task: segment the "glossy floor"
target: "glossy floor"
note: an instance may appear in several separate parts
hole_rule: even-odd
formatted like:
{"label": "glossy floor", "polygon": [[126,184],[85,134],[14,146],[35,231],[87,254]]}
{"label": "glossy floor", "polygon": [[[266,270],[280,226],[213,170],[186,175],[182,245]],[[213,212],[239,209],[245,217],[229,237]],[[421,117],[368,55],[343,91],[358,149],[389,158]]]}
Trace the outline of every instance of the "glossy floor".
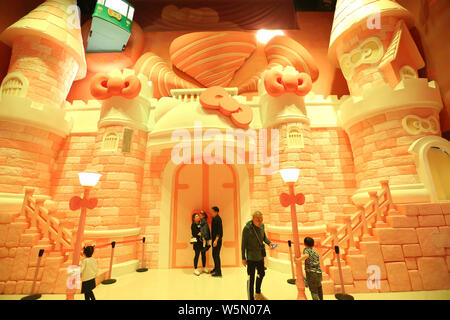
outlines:
{"label": "glossy floor", "polygon": [[[131,299],[172,300],[247,300],[246,283],[247,278],[246,269],[241,268],[231,268],[223,269],[223,278],[213,278],[208,274],[194,275],[192,269],[148,270],[148,272],[127,274],[116,278],[117,282],[110,285],[100,284],[94,291],[96,298],[100,300],[118,299],[127,300]],[[269,299],[280,300],[296,300],[297,292],[296,286],[287,283],[288,275],[268,269],[262,287],[262,291]],[[358,300],[377,300],[381,299],[396,300],[426,300],[431,299],[450,300],[450,290],[444,291],[433,291],[357,294],[351,294]],[[64,300],[66,295],[60,294],[44,294],[40,300]],[[23,295],[0,295],[0,300],[22,299]],[[335,300],[334,295],[325,295],[324,300]],[[84,299],[84,295],[78,294],[75,299],[80,300]],[[306,294],[308,299],[312,299],[308,288]]]}

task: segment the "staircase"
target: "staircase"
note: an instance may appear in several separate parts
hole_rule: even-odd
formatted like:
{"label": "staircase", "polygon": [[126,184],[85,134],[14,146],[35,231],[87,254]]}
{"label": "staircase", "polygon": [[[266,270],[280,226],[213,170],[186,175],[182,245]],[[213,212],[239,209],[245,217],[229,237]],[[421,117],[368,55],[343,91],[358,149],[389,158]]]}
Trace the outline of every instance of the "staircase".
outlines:
{"label": "staircase", "polygon": [[63,250],[72,250],[72,231],[62,227],[60,222],[55,216],[56,206],[49,196],[34,195],[34,188],[26,187],[23,201],[19,214],[4,216],[11,220],[1,226],[5,228],[6,237],[0,245],[6,254],[0,255],[0,293],[9,294],[30,294],[32,282],[36,267],[39,249],[44,249],[44,255],[42,259],[36,289],[43,293],[65,293],[67,273],[66,269],[70,265],[71,255]]}
{"label": "staircase", "polygon": [[448,225],[449,220],[445,219],[450,213],[450,207],[447,203],[425,204],[393,204],[388,181],[383,179],[380,191],[369,192],[370,200],[364,205],[357,206],[357,212],[344,218],[345,223],[327,225],[328,236],[319,244],[325,248],[317,248],[321,258],[321,264],[324,274],[323,280],[324,293],[330,294],[340,292],[340,279],[337,266],[337,258],[333,246],[339,246],[345,289],[347,293],[425,290],[435,290],[450,289],[450,229]]}
{"label": "staircase", "polygon": [[[330,247],[339,246],[341,251],[340,255],[344,258],[349,254],[360,254],[360,243],[363,241],[374,241],[373,229],[379,227],[385,227],[389,225],[386,222],[386,217],[389,213],[396,212],[391,196],[388,180],[380,181],[382,188],[380,194],[376,191],[369,192],[370,200],[364,205],[358,206],[357,212],[350,216],[345,216],[345,224],[339,226],[335,224],[328,224],[327,231],[331,234],[321,242],[321,245]],[[321,253],[324,270],[328,271],[331,262],[337,264],[335,251],[331,249],[327,249]]]}

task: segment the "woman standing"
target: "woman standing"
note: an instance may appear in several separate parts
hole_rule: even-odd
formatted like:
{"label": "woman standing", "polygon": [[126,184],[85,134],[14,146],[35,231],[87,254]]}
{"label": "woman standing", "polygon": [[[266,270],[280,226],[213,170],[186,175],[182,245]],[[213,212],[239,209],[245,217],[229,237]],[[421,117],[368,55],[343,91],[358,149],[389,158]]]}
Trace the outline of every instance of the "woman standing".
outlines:
{"label": "woman standing", "polygon": [[198,261],[200,255],[201,253],[202,259],[203,272],[207,272],[206,267],[206,253],[203,249],[203,245],[201,233],[201,221],[200,217],[198,213],[195,213],[192,217],[192,222],[191,229],[192,237],[196,239],[196,240],[193,244],[193,248],[195,252],[194,261],[194,274],[198,276],[200,275],[200,271],[197,269]]}

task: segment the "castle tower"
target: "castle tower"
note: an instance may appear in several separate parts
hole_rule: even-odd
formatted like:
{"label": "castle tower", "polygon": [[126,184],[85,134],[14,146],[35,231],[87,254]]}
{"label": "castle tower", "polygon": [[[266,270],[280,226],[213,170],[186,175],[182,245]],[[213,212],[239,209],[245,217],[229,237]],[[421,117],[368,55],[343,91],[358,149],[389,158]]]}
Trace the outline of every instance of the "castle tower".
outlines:
{"label": "castle tower", "polygon": [[425,136],[440,136],[439,113],[442,108],[442,104],[439,92],[435,84],[424,79],[418,79],[417,70],[424,66],[424,62],[408,29],[414,23],[409,12],[394,1],[385,0],[371,1],[367,0],[361,1],[342,0],[337,3],[330,40],[329,53],[330,59],[338,64],[346,79],[352,97],[342,104],[340,117],[344,128],[349,136],[354,157],[355,171],[358,189],[353,197],[354,202],[361,204],[368,200],[367,191],[379,190],[379,180],[389,180],[394,202],[426,202],[430,200],[429,192],[419,176],[415,157],[408,151],[412,143]]}
{"label": "castle tower", "polygon": [[71,121],[61,107],[66,98],[74,79],[82,79],[86,73],[86,66],[84,52],[79,25],[79,17],[76,10],[76,0],[48,0],[37,8],[5,30],[0,36],[2,41],[12,47],[12,54],[8,73],[2,83],[0,90],[0,133],[3,139],[1,143],[2,151],[1,157],[5,158],[4,168],[0,174],[0,192],[22,193],[24,186],[37,187],[36,193],[49,195],[51,173],[55,158],[65,138],[71,130]]}
{"label": "castle tower", "polygon": [[[296,88],[300,82],[296,77],[300,74],[297,70],[290,66],[284,67],[279,66],[262,73],[262,79],[259,84],[259,91],[262,123],[263,127],[268,128],[271,135],[278,134],[279,138],[279,150],[271,149],[271,155],[279,158],[279,169],[290,168],[297,168],[301,170],[295,188],[295,193],[303,193],[305,197],[305,204],[296,207],[299,235],[301,239],[306,236],[312,236],[318,239],[325,233],[325,226],[323,222],[322,203],[322,198],[319,187],[316,167],[313,157],[314,149],[310,124],[306,111],[304,96],[289,92],[285,92],[278,96],[274,95],[265,83],[270,72],[279,72],[278,80],[289,82],[290,75],[294,80]],[[267,176],[267,183],[269,199],[269,208],[270,216],[267,222],[269,226],[267,231],[272,239],[289,240],[293,241],[292,234],[292,222],[290,208],[282,206],[280,202],[280,194],[288,192],[288,187],[284,182],[278,170]],[[289,268],[289,259],[288,248],[284,246],[275,252],[270,251],[269,264],[272,268],[287,272]]]}
{"label": "castle tower", "polygon": [[[94,230],[107,230],[113,233],[114,240],[127,239],[127,237],[137,238],[140,234],[139,224],[141,191],[142,187],[144,169],[145,151],[147,140],[147,133],[148,109],[149,103],[147,94],[149,90],[147,78],[143,75],[135,76],[134,70],[124,69],[123,72],[116,70],[106,75],[99,74],[93,78],[91,85],[91,92],[94,97],[102,100],[102,107],[95,144],[92,163],[89,168],[103,175],[95,191],[100,203],[90,216],[97,218],[92,220],[92,225],[87,224],[87,229]],[[114,264],[126,262],[136,258],[136,242],[118,245],[115,255]],[[102,259],[99,267],[106,267],[109,259]],[[103,90],[112,94],[107,97],[98,91]],[[128,94],[119,88],[131,88]]]}
{"label": "castle tower", "polygon": [[[296,193],[304,193],[306,197],[305,205],[298,207],[298,221],[303,224],[311,225],[322,219],[320,203],[320,193],[317,184],[317,175],[312,156],[312,142],[310,125],[310,121],[307,116],[304,102],[304,98],[293,93],[287,92],[279,96],[273,96],[264,89],[264,81],[260,81],[259,90],[261,109],[261,116],[263,123],[263,127],[271,128],[278,130],[280,144],[279,145],[279,165],[280,169],[287,168],[300,168],[300,173],[299,180],[296,186]],[[287,209],[281,206],[278,198],[281,193],[286,191],[286,187],[280,175],[277,171],[268,177],[269,189],[271,193],[271,206],[270,213],[278,212],[281,225],[286,226],[291,221],[290,214]],[[274,67],[283,74],[299,74],[293,67]],[[268,74],[264,73],[262,79]]]}
{"label": "castle tower", "polygon": [[6,29],[1,36],[1,40],[12,47],[12,54],[8,74],[4,81],[3,87],[12,73],[19,73],[27,79],[28,87],[25,96],[29,98],[35,103],[60,107],[67,95],[74,80],[78,80],[84,78],[86,74],[86,65],[83,45],[78,20],[75,0],[48,0],[17,22]]}

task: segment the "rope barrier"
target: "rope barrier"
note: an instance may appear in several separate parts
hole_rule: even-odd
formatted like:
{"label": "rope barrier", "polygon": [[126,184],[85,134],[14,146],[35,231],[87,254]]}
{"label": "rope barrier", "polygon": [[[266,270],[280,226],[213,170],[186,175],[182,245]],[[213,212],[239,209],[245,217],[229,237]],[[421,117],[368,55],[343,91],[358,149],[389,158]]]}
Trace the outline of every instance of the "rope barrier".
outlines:
{"label": "rope barrier", "polygon": [[[140,242],[144,240],[144,236],[143,238],[137,239],[128,240],[120,241],[114,241],[98,245],[95,245],[95,248],[102,248],[110,246],[112,242],[115,242],[117,244],[129,243],[136,242]],[[50,253],[59,252],[63,253],[70,252],[71,252],[75,249],[52,249],[54,250],[45,249],[45,253]]]}
{"label": "rope barrier", "polygon": [[[290,241],[275,239],[268,239],[272,242],[279,243],[284,243],[288,244],[289,242]],[[334,250],[334,247],[331,247],[319,245],[314,245],[314,248],[320,248]]]}

